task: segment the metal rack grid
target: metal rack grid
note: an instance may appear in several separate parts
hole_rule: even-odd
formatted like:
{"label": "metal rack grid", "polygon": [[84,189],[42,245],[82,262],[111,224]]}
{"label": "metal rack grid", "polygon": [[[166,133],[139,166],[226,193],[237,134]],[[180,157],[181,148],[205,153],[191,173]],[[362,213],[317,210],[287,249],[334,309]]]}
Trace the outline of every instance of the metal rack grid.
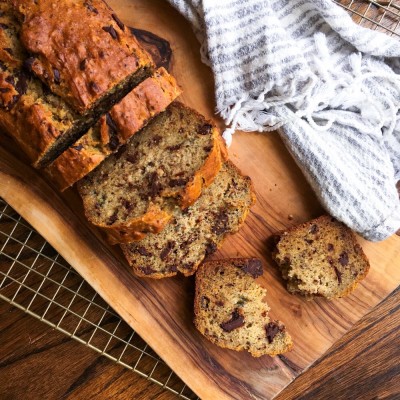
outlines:
{"label": "metal rack grid", "polygon": [[[0,298],[103,355],[185,399],[197,399],[196,395],[180,380],[135,331],[128,326],[34,229],[0,198]],[[390,35],[400,37],[400,0],[382,1],[343,0],[339,1],[333,0],[349,11],[356,22],[366,27],[384,32]]]}

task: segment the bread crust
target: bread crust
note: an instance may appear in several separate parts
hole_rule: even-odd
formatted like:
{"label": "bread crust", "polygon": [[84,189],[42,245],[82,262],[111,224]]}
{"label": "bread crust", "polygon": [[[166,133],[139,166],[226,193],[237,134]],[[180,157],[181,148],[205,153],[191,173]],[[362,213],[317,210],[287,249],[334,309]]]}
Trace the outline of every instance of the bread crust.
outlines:
{"label": "bread crust", "polygon": [[162,111],[182,93],[176,81],[164,68],[159,68],[152,77],[148,78],[131,91],[128,95],[111,109],[109,113],[116,128],[114,139],[118,144],[111,149],[110,144],[109,128],[104,117],[98,123],[93,129],[97,129],[101,131],[97,141],[93,140],[91,131],[88,132],[71,147],[63,153],[49,166],[45,170],[59,189],[64,191],[97,167],[107,156],[117,151],[131,137],[147,124],[149,120]]}

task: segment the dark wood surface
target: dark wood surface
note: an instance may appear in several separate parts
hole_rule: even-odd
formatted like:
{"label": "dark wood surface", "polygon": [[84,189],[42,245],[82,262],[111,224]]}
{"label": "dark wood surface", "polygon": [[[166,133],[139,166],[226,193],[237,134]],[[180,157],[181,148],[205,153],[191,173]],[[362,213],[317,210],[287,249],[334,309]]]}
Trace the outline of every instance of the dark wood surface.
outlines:
{"label": "dark wood surface", "polygon": [[[159,400],[176,399],[175,395],[122,367],[40,322],[5,302],[0,301],[0,399],[48,399],[114,399]],[[332,399],[339,400],[400,399],[400,290],[398,289],[365,317],[330,350],[325,356],[306,372],[300,376],[275,399],[279,400],[300,399],[325,400]]]}

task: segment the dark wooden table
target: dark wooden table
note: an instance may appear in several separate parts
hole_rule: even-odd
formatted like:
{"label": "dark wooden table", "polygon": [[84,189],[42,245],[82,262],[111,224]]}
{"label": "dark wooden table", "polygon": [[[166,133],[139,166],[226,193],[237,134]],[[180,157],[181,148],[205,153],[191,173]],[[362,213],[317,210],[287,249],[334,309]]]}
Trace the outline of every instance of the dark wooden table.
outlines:
{"label": "dark wooden table", "polygon": [[[5,302],[0,301],[0,399],[105,399],[174,399],[176,396],[130,371],[118,365],[33,318]],[[324,357],[292,383],[277,399],[332,399],[339,400],[400,399],[400,287],[397,290],[366,316],[327,353]]]}

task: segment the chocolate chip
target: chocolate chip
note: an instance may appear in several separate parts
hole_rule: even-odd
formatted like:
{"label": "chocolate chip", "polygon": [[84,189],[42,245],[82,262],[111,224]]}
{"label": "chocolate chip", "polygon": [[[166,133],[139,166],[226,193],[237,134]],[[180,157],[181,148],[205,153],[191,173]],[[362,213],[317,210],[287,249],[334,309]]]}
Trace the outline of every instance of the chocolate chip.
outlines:
{"label": "chocolate chip", "polygon": [[250,275],[254,278],[256,278],[260,276],[262,276],[263,272],[262,262],[260,260],[256,259],[250,259],[243,265],[239,265],[239,268],[244,272]]}
{"label": "chocolate chip", "polygon": [[315,224],[313,224],[310,229],[310,233],[315,234],[317,231],[318,233],[318,226]]}
{"label": "chocolate chip", "polygon": [[161,184],[158,180],[159,179],[158,175],[156,171],[154,171],[154,172],[148,175],[148,195],[152,198],[158,196],[162,189],[163,188]]}
{"label": "chocolate chip", "polygon": [[150,267],[146,266],[146,267],[145,267],[142,266],[138,268],[142,271],[142,273],[146,275],[150,275],[156,272],[155,270]]}
{"label": "chocolate chip", "polygon": [[71,146],[72,148],[78,151],[82,150],[84,147],[82,144],[78,144],[80,145],[72,146]]}
{"label": "chocolate chip", "polygon": [[116,210],[109,218],[107,224],[110,225],[111,225],[116,222],[117,218],[117,216],[118,212]]}
{"label": "chocolate chip", "polygon": [[129,211],[133,208],[133,204],[129,201],[125,199],[123,199],[122,204],[124,208],[128,211]]}
{"label": "chocolate chip", "polygon": [[195,264],[194,262],[189,262],[191,263],[186,263],[181,266],[182,269],[185,270],[189,270],[193,269],[193,268]]}
{"label": "chocolate chip", "polygon": [[104,30],[104,31],[109,33],[114,40],[118,40],[119,38],[119,37],[118,33],[117,33],[112,25],[104,27],[101,28]]}
{"label": "chocolate chip", "polygon": [[179,150],[182,146],[182,143],[172,146],[168,146],[166,149],[170,151],[175,151]]}
{"label": "chocolate chip", "polygon": [[274,339],[277,334],[284,331],[284,327],[276,322],[275,321],[271,321],[273,322],[268,323],[265,327],[267,339],[270,344],[272,343]]}
{"label": "chocolate chip", "polygon": [[219,300],[215,302],[216,305],[222,307],[223,307],[225,303],[221,300]]}
{"label": "chocolate chip", "polygon": [[84,2],[84,6],[90,11],[97,15],[98,14],[98,10],[88,2]]}
{"label": "chocolate chip", "polygon": [[210,134],[210,133],[212,129],[212,125],[208,124],[203,124],[205,125],[200,125],[198,128],[197,133],[201,135],[205,135]]}
{"label": "chocolate chip", "polygon": [[7,68],[5,64],[1,61],[0,62],[0,70],[5,71],[7,70]]}
{"label": "chocolate chip", "polygon": [[59,70],[55,68],[53,68],[54,82],[55,84],[59,85],[61,83],[61,79]]}
{"label": "chocolate chip", "polygon": [[339,255],[339,259],[338,260],[341,265],[344,266],[348,265],[349,261],[348,254],[347,252],[343,252]]}
{"label": "chocolate chip", "polygon": [[152,254],[148,252],[146,248],[142,246],[141,246],[136,249],[136,252],[143,256],[147,256],[146,257],[152,256]]}
{"label": "chocolate chip", "polygon": [[217,235],[221,235],[227,231],[228,229],[227,227],[229,220],[226,210],[221,210],[219,213],[215,214],[215,222],[213,227],[212,228],[212,232]]}
{"label": "chocolate chip", "polygon": [[306,243],[311,244],[314,242],[313,240],[309,239],[304,239]]}
{"label": "chocolate chip", "polygon": [[7,93],[11,91],[11,89],[9,88],[0,88],[0,93]]}
{"label": "chocolate chip", "polygon": [[210,301],[210,299],[208,297],[204,296],[202,296],[200,301],[200,305],[202,309],[208,309]]}
{"label": "chocolate chip", "polygon": [[123,30],[124,30],[124,26],[125,27],[121,20],[116,16],[118,15],[112,14],[112,17],[117,24],[120,29]]}
{"label": "chocolate chip", "polygon": [[169,181],[169,185],[170,187],[185,186],[187,184],[188,180],[187,178],[179,178],[177,179],[172,179]]}
{"label": "chocolate chip", "polygon": [[85,59],[84,59],[80,61],[79,65],[79,69],[82,71],[84,71],[86,68],[86,64],[87,60]]}
{"label": "chocolate chip", "polygon": [[126,161],[130,163],[135,164],[137,162],[138,158],[138,153],[136,152],[133,154],[128,154],[126,157]]}
{"label": "chocolate chip", "polygon": [[8,53],[13,56],[13,50],[10,48],[4,48],[4,50]]}
{"label": "chocolate chip", "polygon": [[239,314],[239,309],[236,308],[233,312],[232,315],[231,319],[227,321],[220,324],[220,327],[226,332],[230,332],[244,325],[245,321],[243,315]]}
{"label": "chocolate chip", "polygon": [[217,247],[216,243],[212,242],[209,242],[206,247],[205,252],[206,256],[207,255],[213,254],[216,250],[217,252]]}
{"label": "chocolate chip", "polygon": [[342,283],[342,274],[335,265],[334,268],[339,285],[340,284]]}
{"label": "chocolate chip", "polygon": [[207,146],[205,146],[204,145],[203,150],[208,153],[209,152],[212,150],[213,146],[211,145]]}
{"label": "chocolate chip", "polygon": [[160,258],[163,262],[167,258],[174,246],[175,242],[169,241],[164,249],[163,249],[160,254]]}
{"label": "chocolate chip", "polygon": [[106,123],[108,127],[109,142],[109,146],[112,151],[114,151],[119,147],[118,129],[110,114],[108,112],[106,115]]}
{"label": "chocolate chip", "polygon": [[330,252],[334,250],[334,245],[330,243],[329,243],[327,247]]}

